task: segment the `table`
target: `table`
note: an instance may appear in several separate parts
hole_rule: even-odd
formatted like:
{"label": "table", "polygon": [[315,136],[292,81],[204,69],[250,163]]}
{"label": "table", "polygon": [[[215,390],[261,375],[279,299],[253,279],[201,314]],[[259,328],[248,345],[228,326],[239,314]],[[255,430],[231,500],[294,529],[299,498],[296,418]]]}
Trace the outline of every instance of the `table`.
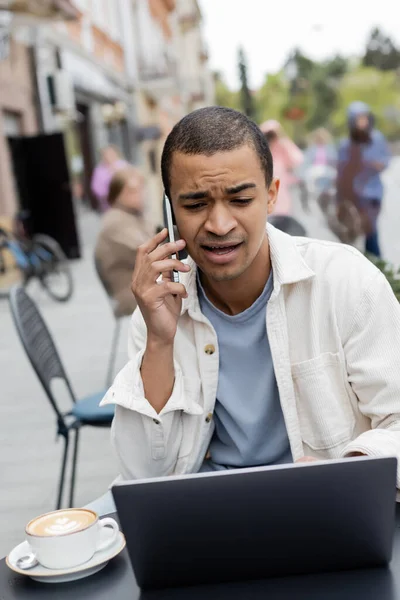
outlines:
{"label": "table", "polygon": [[245,582],[169,590],[140,591],[135,580],[126,549],[104,569],[99,573],[88,578],[75,582],[57,585],[37,583],[8,569],[4,559],[0,562],[0,600],[156,600],[241,600],[245,599],[253,600],[400,600],[400,505],[396,509],[396,524],[393,560],[389,568],[378,568],[374,569],[291,577],[250,582]]}

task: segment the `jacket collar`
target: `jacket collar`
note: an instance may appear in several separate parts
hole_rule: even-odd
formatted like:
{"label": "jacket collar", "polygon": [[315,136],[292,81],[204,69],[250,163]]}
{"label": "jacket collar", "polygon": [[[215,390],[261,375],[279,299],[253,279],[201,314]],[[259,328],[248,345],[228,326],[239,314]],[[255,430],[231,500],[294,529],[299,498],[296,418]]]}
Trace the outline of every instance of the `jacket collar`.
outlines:
{"label": "jacket collar", "polygon": [[[267,233],[269,241],[272,267],[274,276],[274,293],[277,294],[283,285],[293,284],[305,280],[309,279],[315,276],[315,272],[307,265],[300,252],[295,238],[279,230],[270,224],[267,224]],[[184,314],[188,310],[197,312],[200,310],[199,305],[196,280],[197,274],[197,265],[189,256],[186,262],[190,265],[191,270],[187,275],[183,274],[182,281],[186,288],[188,293],[188,298],[183,301],[181,314]]]}

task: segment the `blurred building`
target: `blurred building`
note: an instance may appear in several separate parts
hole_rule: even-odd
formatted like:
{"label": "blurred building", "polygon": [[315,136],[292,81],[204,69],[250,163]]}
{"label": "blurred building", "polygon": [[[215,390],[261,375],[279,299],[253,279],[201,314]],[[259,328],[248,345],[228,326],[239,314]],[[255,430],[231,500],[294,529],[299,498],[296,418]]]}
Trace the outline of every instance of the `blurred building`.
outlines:
{"label": "blurred building", "polygon": [[194,109],[214,103],[214,92],[212,75],[208,67],[208,59],[204,44],[201,27],[201,15],[197,0],[132,0],[135,11],[135,37],[137,45],[138,82],[137,103],[140,125],[139,136],[141,140],[144,170],[147,177],[152,216],[157,223],[162,223],[162,185],[160,175],[160,158],[164,140],[175,123],[184,115]]}
{"label": "blurred building", "polygon": [[[116,144],[128,161],[141,164],[149,184],[148,193],[150,208],[154,222],[159,224],[162,219],[162,188],[159,169],[161,152],[165,138],[175,123],[187,112],[214,102],[213,83],[202,33],[202,19],[197,0],[0,0],[0,55],[0,214],[12,215],[18,205],[18,192],[13,184],[13,171],[19,183],[26,166],[19,164],[28,144],[30,155],[35,157],[35,171],[44,171],[47,166],[61,163],[60,137],[65,152],[68,169],[60,168],[59,192],[55,187],[51,194],[57,198],[69,188],[76,200],[95,206],[90,190],[91,175],[102,147],[110,143]],[[21,138],[18,144],[10,142],[13,152],[9,153],[7,137]],[[38,142],[23,143],[26,137],[37,136]],[[54,152],[57,144],[60,160],[56,161]],[[39,151],[42,156],[41,164],[36,161]]]}
{"label": "blurred building", "polygon": [[[83,184],[82,196],[86,199],[91,198],[93,207],[95,203],[90,193],[90,179],[101,148],[111,143],[116,145],[128,161],[136,161],[137,155],[134,133],[137,126],[133,93],[136,78],[135,61],[135,48],[132,32],[134,26],[131,0],[74,0],[74,5],[79,10],[78,18],[71,22],[58,23],[51,27],[43,27],[38,30],[35,48],[38,87],[40,95],[40,114],[43,130],[49,132],[62,128],[65,132],[71,170],[75,183]],[[79,185],[75,189],[75,195],[79,195]]]}
{"label": "blurred building", "polygon": [[[133,91],[136,78],[136,64],[132,0],[0,0],[0,214],[14,215],[18,202],[18,192],[13,181],[13,159],[9,151],[7,137],[22,137],[37,134],[47,135],[50,141],[52,134],[62,132],[74,196],[94,206],[95,202],[90,193],[90,179],[101,148],[110,143],[115,144],[129,161],[138,161],[136,137],[137,125]],[[54,151],[51,143],[48,152]]]}
{"label": "blurred building", "polygon": [[186,113],[214,103],[214,78],[208,64],[208,53],[205,43],[202,30],[202,17],[197,0],[176,0],[176,12],[174,16],[176,36],[176,50],[178,58],[178,73],[179,85]]}
{"label": "blurred building", "polygon": [[11,0],[0,0],[0,219],[10,219],[14,214],[18,205],[18,191],[14,177],[12,159],[8,144],[8,138],[12,137],[34,135],[38,130],[36,89],[33,75],[34,67],[32,52],[25,33],[21,33],[17,23],[35,23],[37,19],[59,18],[64,19],[73,18],[77,15],[74,7],[68,2],[60,2],[45,0],[41,2],[29,0],[15,2]]}

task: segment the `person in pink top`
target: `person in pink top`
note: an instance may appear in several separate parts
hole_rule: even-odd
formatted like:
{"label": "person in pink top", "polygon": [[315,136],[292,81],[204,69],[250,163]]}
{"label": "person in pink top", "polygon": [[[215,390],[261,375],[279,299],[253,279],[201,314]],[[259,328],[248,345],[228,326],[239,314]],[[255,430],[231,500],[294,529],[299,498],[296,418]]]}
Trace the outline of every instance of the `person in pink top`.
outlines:
{"label": "person in pink top", "polygon": [[290,187],[296,180],[293,174],[294,169],[300,166],[303,161],[303,155],[301,151],[294,142],[284,135],[282,128],[279,122],[275,120],[268,120],[261,124],[260,128],[266,137],[273,157],[274,165],[274,173],[280,180],[280,185],[279,192],[274,212],[275,215],[291,215],[292,211],[292,204],[290,192]]}
{"label": "person in pink top", "polygon": [[111,181],[116,172],[128,166],[127,162],[123,160],[118,149],[114,145],[110,145],[102,149],[101,156],[101,161],[96,167],[93,173],[91,184],[91,190],[98,202],[98,207],[101,212],[106,212],[109,207],[107,200]]}

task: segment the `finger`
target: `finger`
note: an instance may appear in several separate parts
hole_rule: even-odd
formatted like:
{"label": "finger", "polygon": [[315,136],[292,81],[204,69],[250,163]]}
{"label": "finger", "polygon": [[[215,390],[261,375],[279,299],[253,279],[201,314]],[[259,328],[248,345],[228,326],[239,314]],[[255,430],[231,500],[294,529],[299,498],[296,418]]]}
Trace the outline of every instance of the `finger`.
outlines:
{"label": "finger", "polygon": [[183,299],[188,297],[187,291],[184,285],[180,283],[174,283],[170,281],[165,280],[161,280],[147,292],[146,297],[146,304],[152,303],[171,295],[173,296],[177,296]]}
{"label": "finger", "polygon": [[189,297],[185,286],[181,283],[175,283],[170,281],[162,280],[157,285],[160,294],[159,297],[164,298],[169,295],[177,296],[183,299]]}
{"label": "finger", "polygon": [[154,251],[168,236],[168,232],[167,228],[164,228],[157,234],[149,240],[140,246],[140,249],[144,252],[149,254],[150,253]]}
{"label": "finger", "polygon": [[190,271],[190,266],[178,260],[174,259],[165,259],[165,260],[153,262],[151,266],[154,272],[159,275],[159,274],[174,270],[182,273]]}
{"label": "finger", "polygon": [[186,242],[183,240],[179,240],[175,242],[170,242],[160,245],[149,254],[152,261],[156,261],[165,259],[173,254],[176,254],[186,246]]}

